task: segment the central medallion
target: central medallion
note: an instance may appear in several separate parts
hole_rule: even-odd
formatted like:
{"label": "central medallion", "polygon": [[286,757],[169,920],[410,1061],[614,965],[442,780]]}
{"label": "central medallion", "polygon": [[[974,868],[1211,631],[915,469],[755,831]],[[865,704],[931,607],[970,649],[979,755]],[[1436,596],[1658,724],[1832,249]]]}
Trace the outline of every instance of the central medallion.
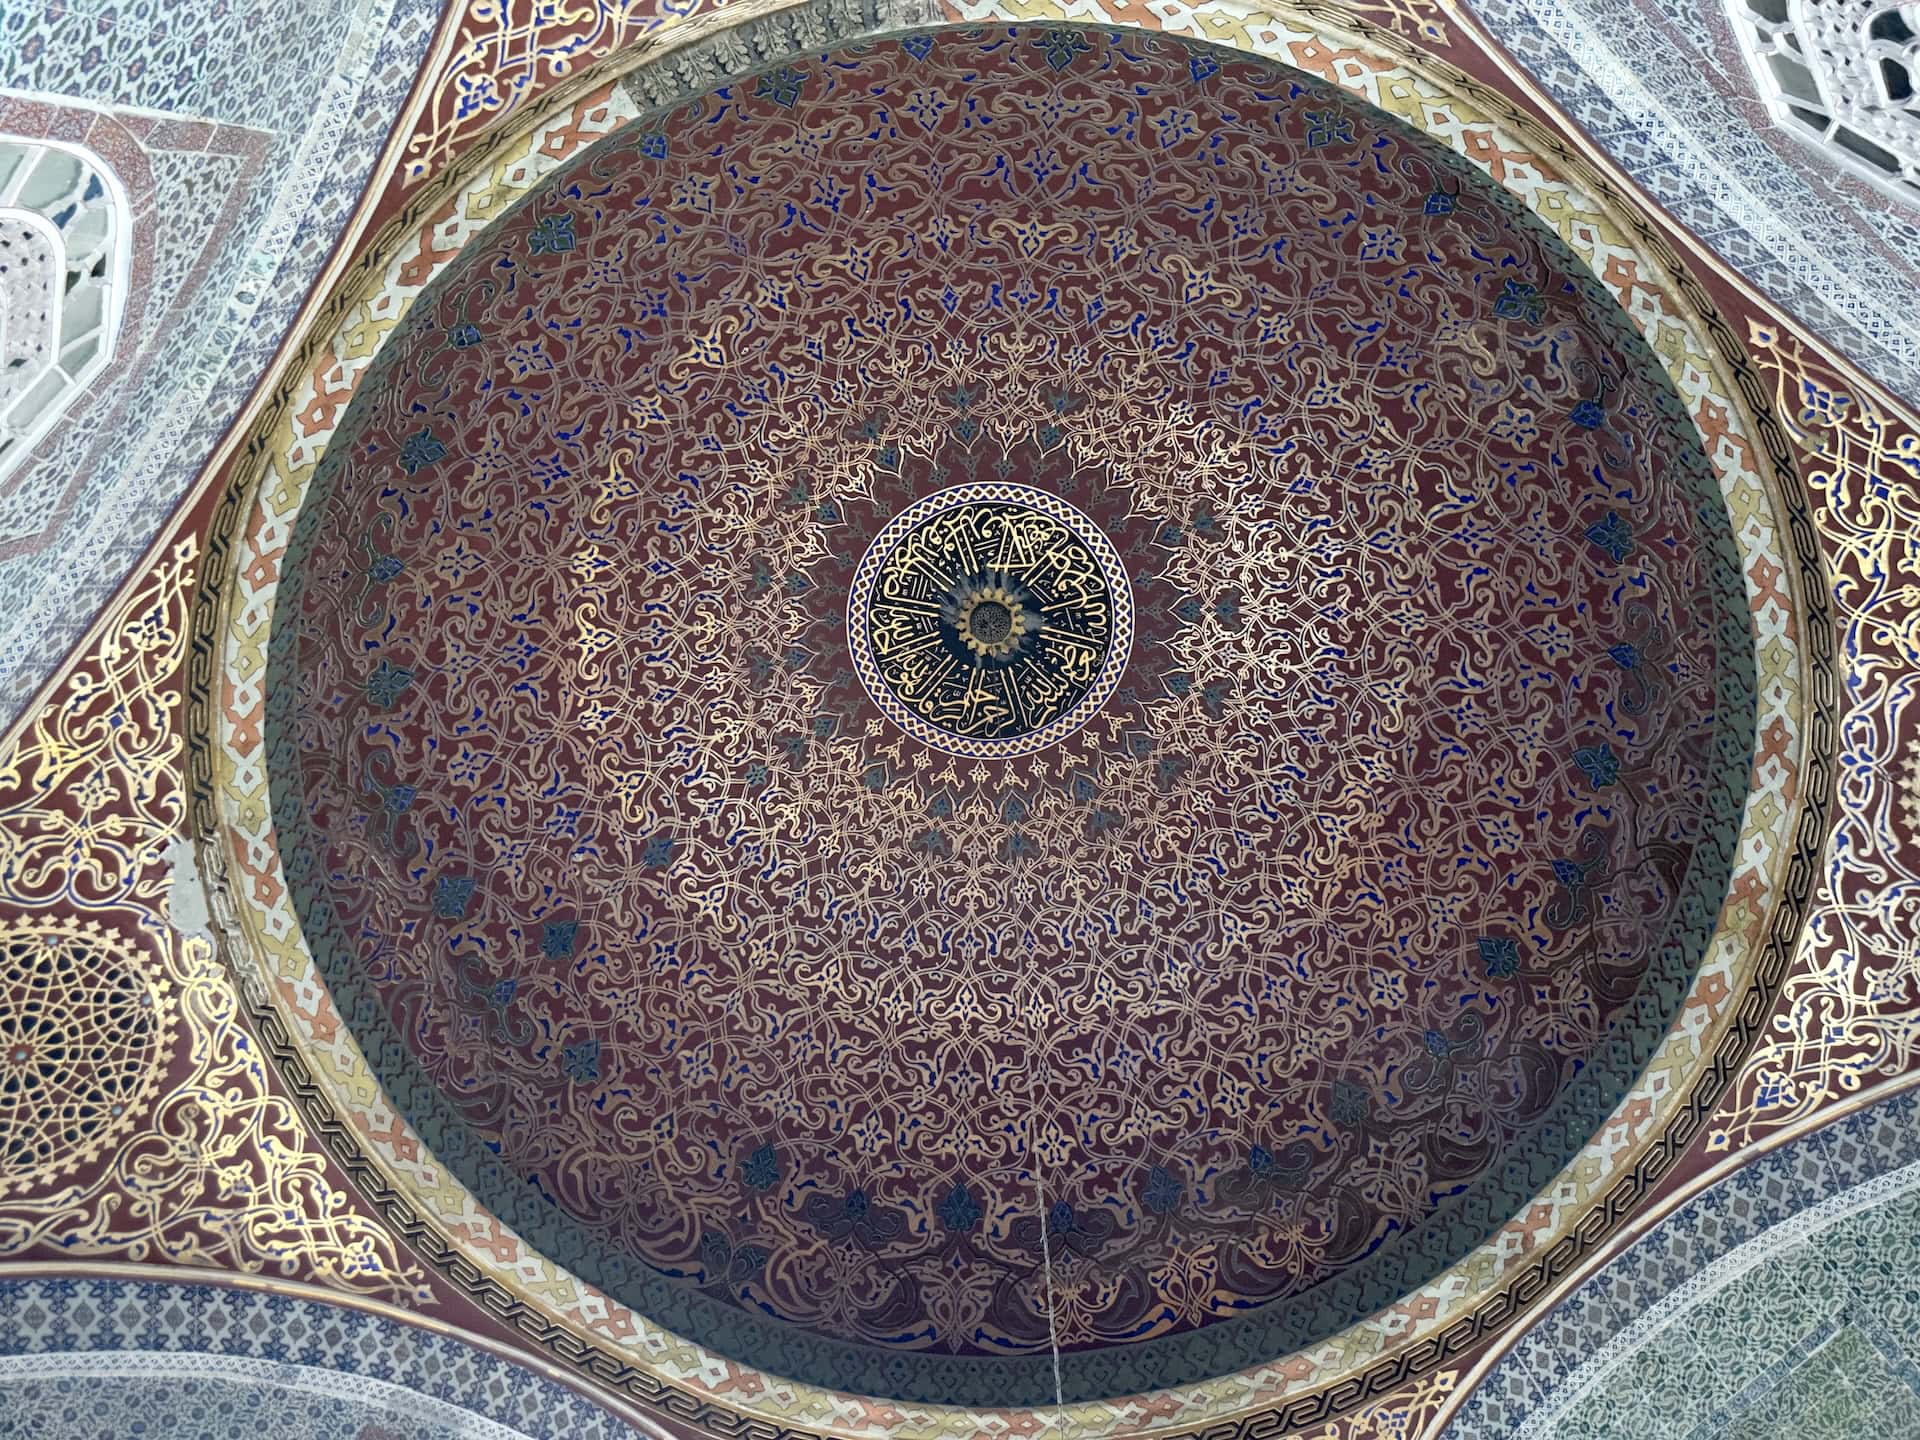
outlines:
{"label": "central medallion", "polygon": [[976,758],[1011,758],[1050,745],[1083,725],[1113,691],[1126,664],[1133,631],[1131,587],[1115,548],[1089,517],[1059,497],[1030,486],[991,483],[958,485],[921,498],[877,533],[856,571],[848,603],[848,634],[857,669],[868,694],[889,720],[917,739],[943,751]]}

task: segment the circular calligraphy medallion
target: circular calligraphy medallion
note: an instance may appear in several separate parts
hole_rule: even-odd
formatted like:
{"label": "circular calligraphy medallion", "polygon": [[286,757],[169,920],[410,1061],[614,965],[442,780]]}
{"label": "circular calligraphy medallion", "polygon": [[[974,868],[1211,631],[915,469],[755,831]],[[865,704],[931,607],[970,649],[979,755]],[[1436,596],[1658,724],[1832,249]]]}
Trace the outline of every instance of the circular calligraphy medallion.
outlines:
{"label": "circular calligraphy medallion", "polygon": [[875,706],[909,735],[941,750],[974,758],[1016,756],[1042,748],[1079,729],[1114,691],[1125,668],[1133,630],[1132,590],[1115,547],[1090,518],[1062,499],[1029,486],[968,483],[928,495],[891,520],[869,545],[848,596],[848,637],[856,669]]}

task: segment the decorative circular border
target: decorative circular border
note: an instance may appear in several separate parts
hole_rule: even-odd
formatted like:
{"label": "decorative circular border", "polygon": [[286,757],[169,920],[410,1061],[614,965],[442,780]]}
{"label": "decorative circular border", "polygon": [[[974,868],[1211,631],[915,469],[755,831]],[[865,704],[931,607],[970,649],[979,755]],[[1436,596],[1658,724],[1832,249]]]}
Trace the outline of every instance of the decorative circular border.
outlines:
{"label": "decorative circular border", "polygon": [[[1690,1061],[1650,1134],[1614,1141],[1605,1181],[1552,1236],[1492,1274],[1471,1280],[1443,1326],[1392,1327],[1358,1353],[1369,1356],[1325,1376],[1268,1369],[1169,1399],[1155,1434],[1199,1435],[1186,1427],[1203,1418],[1209,1438],[1263,1435],[1312,1424],[1389,1394],[1510,1328],[1565,1274],[1601,1249],[1695,1139],[1762,1029],[1794,950],[1825,841],[1824,813],[1834,785],[1838,684],[1832,606],[1794,450],[1740,339],[1642,202],[1522,103],[1409,40],[1327,0],[1293,0],[1285,30],[1240,34],[1223,48],[1266,55],[1265,45],[1365,46],[1392,66],[1379,83],[1398,107],[1436,104],[1429,91],[1468,109],[1462,123],[1488,126],[1553,167],[1551,186],[1569,191],[1612,229],[1592,237],[1599,247],[1623,247],[1642,262],[1675,323],[1693,343],[1667,356],[1710,387],[1693,403],[1731,405],[1738,445],[1751,447],[1755,467],[1723,459],[1722,484],[1743,494],[1757,532],[1741,531],[1764,560],[1777,538],[1792,604],[1789,666],[1772,681],[1774,713],[1789,717],[1798,784],[1779,800],[1785,812],[1760,826],[1762,882],[1753,925],[1721,936],[1723,978],[1731,983],[1675,1038]],[[617,79],[648,96],[682,94],[704,66],[759,69],[769,58],[794,48],[813,48],[812,41],[883,38],[874,0],[859,0],[860,14],[831,3],[778,15],[750,2],[728,16],[699,61],[681,51],[657,80],[642,71],[658,53],[629,54],[557,88],[520,131],[497,144],[476,146],[387,223],[321,311],[299,357],[278,379],[262,415],[208,520],[206,564],[195,602],[186,691],[191,816],[215,899],[240,900],[231,879],[255,874],[249,794],[260,779],[243,728],[230,751],[221,696],[257,694],[258,676],[245,668],[262,601],[234,588],[255,547],[253,520],[270,555],[282,533],[262,487],[297,483],[312,451],[306,441],[279,431],[335,327],[361,316],[376,341],[398,311],[363,310],[386,286],[429,213],[468,192],[512,145],[534,143],[570,104]],[[372,1205],[427,1260],[495,1316],[605,1382],[714,1433],[817,1436],[821,1425],[874,1435],[892,1427],[856,1397],[830,1395],[768,1377],[758,1400],[730,1398],[696,1380],[699,1355],[670,1336],[616,1338],[635,1317],[590,1320],[604,1311],[589,1293],[558,1307],[479,1262],[448,1231],[449,1223],[369,1146],[343,1108],[350,1101],[310,1067],[314,1058],[288,1028],[288,1000],[258,983],[262,965],[287,947],[253,902],[234,904],[235,924],[221,951],[249,997],[249,1014],[316,1133],[327,1139]],[[898,1421],[944,1436],[977,1429],[976,1412],[917,1409]],[[1136,1407],[1069,1411],[1076,1427],[1141,1429]],[[807,46],[768,42],[767,31],[787,26],[790,36],[820,27]],[[244,667],[230,677],[219,667],[229,645],[236,645]],[[1448,113],[1432,112],[1442,132],[1457,123]]]}
{"label": "decorative circular border", "polygon": [[[973,759],[1010,759],[1048,747],[1086,725],[1117,687],[1131,655],[1135,614],[1130,579],[1114,545],[1090,517],[1062,498],[1030,486],[998,482],[959,484],[921,498],[889,520],[871,542],[850,583],[847,610],[848,645],[856,671],[870,698],[886,719],[913,738],[942,752]],[[1041,728],[1018,736],[983,741],[946,730],[919,717],[894,696],[872,654],[868,627],[872,587],[880,569],[906,535],[934,516],[964,505],[984,502],[1021,504],[1063,523],[1089,550],[1099,564],[1113,600],[1113,635],[1101,668],[1088,690],[1073,707]]]}
{"label": "decorative circular border", "polygon": [[[140,1006],[150,1017],[150,1043],[139,1075],[117,1101],[119,1109],[79,1142],[62,1150],[47,1162],[14,1172],[0,1172],[0,1195],[10,1200],[41,1191],[75,1173],[125,1139],[138,1120],[149,1111],[161,1081],[172,1065],[175,1032],[173,1003],[170,984],[121,937],[94,920],[79,921],[59,914],[42,914],[0,925],[0,954],[19,944],[86,946],[99,972],[117,981],[123,978],[140,991]],[[84,1023],[101,1016],[75,1016]]]}

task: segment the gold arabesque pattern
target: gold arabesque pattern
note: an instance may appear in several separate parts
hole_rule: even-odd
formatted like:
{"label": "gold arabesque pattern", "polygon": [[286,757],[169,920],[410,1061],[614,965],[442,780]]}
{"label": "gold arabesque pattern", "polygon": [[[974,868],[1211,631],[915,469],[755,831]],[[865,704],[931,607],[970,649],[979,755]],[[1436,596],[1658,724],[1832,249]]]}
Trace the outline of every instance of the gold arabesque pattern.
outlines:
{"label": "gold arabesque pattern", "polygon": [[182,935],[170,924],[171,852],[182,827],[181,736],[173,721],[187,675],[186,623],[200,547],[192,539],[169,541],[111,606],[31,718],[0,746],[0,870],[8,876],[7,917],[19,931],[108,946],[142,976],[158,1018],[151,1074],[165,1083],[137,1096],[140,1124],[117,1133],[103,1165],[38,1171],[0,1201],[0,1257],[49,1248],[74,1257],[154,1258],[242,1272],[295,1273],[360,1294],[407,1304],[429,1296],[423,1274],[390,1230],[340,1187],[323,1151],[242,1023],[238,989],[206,940]]}
{"label": "gold arabesque pattern", "polygon": [[[1583,174],[1572,150],[1547,140],[1489,89],[1455,77],[1442,85],[1404,68],[1412,53],[1376,32],[1361,40],[1337,11],[1316,7],[1285,19],[1236,9],[1197,18],[1181,7],[1164,17],[1166,28],[1189,28],[1311,67],[1442,136],[1529,200],[1632,306],[1708,438],[1752,558],[1748,578],[1762,639],[1764,736],[1770,736],[1758,797],[1751,809],[1729,919],[1680,1025],[1642,1087],[1589,1155],[1541,1198],[1553,1235],[1603,1183],[1613,1166],[1631,1161],[1683,1093],[1687,1076],[1727,1019],[1729,989],[1739,983],[1742,953],[1774,913],[1784,853],[1779,847],[1805,794],[1797,727],[1802,683],[1791,598],[1797,563],[1784,556],[1762,450],[1734,390],[1659,267],[1636,247],[1647,232],[1621,224],[1608,205],[1564,179],[1568,170]],[[1284,1371],[1264,1369],[1199,1389],[1156,1397],[1156,1425],[1173,1428],[1196,1414],[1215,1415],[1297,1393],[1349,1368],[1398,1338],[1424,1332],[1469,1308],[1541,1242],[1541,1221],[1535,1217],[1428,1295],[1396,1308],[1379,1325],[1296,1358]],[[857,1403],[781,1384],[751,1403],[760,1414],[833,1416],[832,1424],[868,1432],[888,1427]],[[702,1360],[646,1339],[632,1353],[654,1354],[699,1386]],[[1086,1434],[1139,1421],[1093,1406],[1061,1417]],[[271,488],[265,555],[273,554],[273,514],[297,497],[297,489]],[[629,1334],[636,1317],[616,1314],[602,1333]],[[600,1310],[589,1300],[578,1312],[587,1324]],[[308,455],[326,432],[320,427],[305,438]],[[303,462],[293,459],[288,479],[297,488]],[[398,311],[375,306],[382,329]]]}

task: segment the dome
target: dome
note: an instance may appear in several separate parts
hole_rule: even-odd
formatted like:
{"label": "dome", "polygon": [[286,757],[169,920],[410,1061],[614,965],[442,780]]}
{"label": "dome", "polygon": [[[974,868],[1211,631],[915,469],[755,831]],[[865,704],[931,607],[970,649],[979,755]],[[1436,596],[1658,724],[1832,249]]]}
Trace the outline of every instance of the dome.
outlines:
{"label": "dome", "polygon": [[1676,1016],[1725,896],[1753,736],[1752,659],[1732,528],[1697,430],[1621,306],[1546,226],[1424,134],[1284,65],[1163,37],[1001,27],[918,32],[789,61],[637,121],[563,166],[465,247],[381,349],[301,506],[275,600],[266,733],[277,839],[305,938],[388,1097],[464,1188],[546,1256],[678,1335],[775,1375],[906,1402],[1026,1405],[1111,1397],[1216,1376],[1320,1341],[1434,1279],[1524,1209],[1617,1105]]}

